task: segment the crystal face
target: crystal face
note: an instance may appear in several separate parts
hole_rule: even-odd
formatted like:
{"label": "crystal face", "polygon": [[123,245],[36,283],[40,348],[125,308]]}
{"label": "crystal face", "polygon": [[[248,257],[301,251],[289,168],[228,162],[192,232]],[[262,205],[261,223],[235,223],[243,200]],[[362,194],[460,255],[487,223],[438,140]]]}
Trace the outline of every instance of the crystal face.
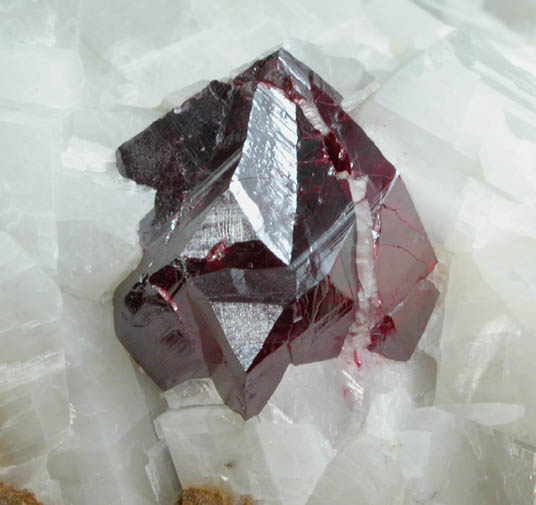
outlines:
{"label": "crystal face", "polygon": [[[427,278],[437,261],[409,196],[397,172],[358,125],[341,108],[342,97],[320,77],[284,50],[278,50],[226,83],[216,81],[121,146],[117,154],[119,171],[126,177],[157,189],[155,208],[141,223],[141,240],[145,255],[137,269],[117,288],[114,298],[116,332],[122,344],[163,390],[193,378],[212,377],[224,402],[245,418],[258,414],[271,396],[289,364],[297,365],[337,357],[353,321],[371,333],[370,348],[392,359],[407,360],[414,351],[438,296],[435,287]],[[356,187],[364,188],[358,197]]]}

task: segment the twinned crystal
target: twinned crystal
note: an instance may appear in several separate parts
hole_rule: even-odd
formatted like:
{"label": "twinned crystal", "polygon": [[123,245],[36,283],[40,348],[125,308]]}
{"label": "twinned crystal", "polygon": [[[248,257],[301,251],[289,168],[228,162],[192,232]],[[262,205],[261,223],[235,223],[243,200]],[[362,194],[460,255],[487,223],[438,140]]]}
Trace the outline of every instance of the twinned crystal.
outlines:
{"label": "twinned crystal", "polygon": [[118,148],[118,168],[124,176],[157,190],[155,208],[141,223],[141,239],[145,254],[138,268],[117,288],[114,299],[116,333],[129,352],[163,390],[190,379],[211,377],[224,402],[246,419],[259,413],[271,396],[289,364],[297,365],[337,357],[353,321],[370,334],[370,349],[396,360],[407,360],[412,355],[436,301],[438,291],[427,278],[437,261],[406,189],[397,172],[358,125],[342,110],[340,94],[284,49],[258,61],[227,83],[216,81]]}

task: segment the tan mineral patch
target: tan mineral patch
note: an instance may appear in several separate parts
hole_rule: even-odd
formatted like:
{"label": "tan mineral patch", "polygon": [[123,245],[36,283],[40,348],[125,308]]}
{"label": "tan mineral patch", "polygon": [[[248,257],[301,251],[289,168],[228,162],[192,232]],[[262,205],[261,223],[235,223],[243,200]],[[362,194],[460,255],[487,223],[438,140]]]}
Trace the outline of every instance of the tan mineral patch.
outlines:
{"label": "tan mineral patch", "polygon": [[9,486],[0,483],[0,505],[42,505],[36,499],[33,493],[26,491],[21,491]]}
{"label": "tan mineral patch", "polygon": [[241,497],[239,502],[234,501],[229,495],[220,489],[216,488],[200,487],[191,487],[183,490],[182,499],[179,505],[253,505],[253,502],[250,497]]}

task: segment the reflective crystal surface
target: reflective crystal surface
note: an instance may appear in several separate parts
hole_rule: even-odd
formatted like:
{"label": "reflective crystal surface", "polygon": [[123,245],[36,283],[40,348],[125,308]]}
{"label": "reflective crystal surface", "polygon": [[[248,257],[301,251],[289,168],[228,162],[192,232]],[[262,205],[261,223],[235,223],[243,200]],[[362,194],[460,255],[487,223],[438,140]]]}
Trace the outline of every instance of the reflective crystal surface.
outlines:
{"label": "reflective crystal surface", "polygon": [[[5,77],[0,86],[2,177],[0,184],[0,387],[0,483],[32,491],[42,505],[177,505],[179,487],[218,486],[266,505],[416,505],[526,505],[535,503],[536,462],[536,313],[531,306],[536,294],[536,5],[533,0],[376,0],[306,1],[123,0],[5,0],[0,3],[0,61]],[[343,245],[355,253],[359,283],[349,287],[351,275],[336,260],[329,279],[345,295],[360,302],[339,357],[299,366],[290,365],[261,413],[245,421],[224,404],[211,377],[189,380],[163,392],[130,358],[115,336],[111,298],[119,283],[142,261],[138,223],[154,206],[155,189],[122,177],[115,166],[116,148],[222,75],[280,44],[343,95],[342,105],[402,176],[439,261],[430,277],[441,293],[420,342],[408,362],[381,357],[404,351],[406,339],[418,338],[413,310],[427,291],[409,286],[403,304],[381,305],[377,286],[396,283],[385,254],[405,254],[387,241],[388,218],[397,230],[396,214],[363,200],[366,177],[347,179],[356,212],[354,238]],[[211,235],[225,236],[229,244],[256,240],[256,232],[228,185],[173,257],[204,258],[215,245]],[[229,346],[247,366],[270,323],[286,306],[279,303],[214,301],[211,308],[229,341]],[[198,146],[207,146],[213,130],[219,150],[228,133],[245,128],[234,113],[236,129],[213,119]],[[223,103],[208,96],[188,121],[209,124]],[[326,130],[304,99],[298,107],[324,140]],[[174,200],[161,183],[159,210]],[[203,153],[191,143],[201,129],[195,126],[189,149],[199,159]],[[144,245],[160,232],[145,225]],[[420,277],[422,264],[416,261],[406,276]],[[240,324],[231,318],[258,320],[264,324]],[[247,131],[237,141],[241,159]],[[162,233],[170,229],[165,215],[160,222]],[[161,140],[150,158],[163,154]],[[223,97],[226,85],[212,85]],[[414,252],[411,239],[403,247]]]}
{"label": "reflective crystal surface", "polygon": [[342,110],[340,94],[287,51],[282,49],[258,61],[227,83],[215,81],[117,149],[118,168],[124,176],[157,190],[154,210],[141,222],[141,239],[145,254],[139,266],[117,289],[114,296],[116,333],[129,352],[163,390],[193,378],[212,377],[222,399],[245,418],[258,414],[271,396],[289,364],[297,365],[337,357],[353,320],[371,335],[370,349],[396,360],[410,359],[435,304],[437,289],[426,279],[437,261],[408,193],[397,172],[359,126]]}

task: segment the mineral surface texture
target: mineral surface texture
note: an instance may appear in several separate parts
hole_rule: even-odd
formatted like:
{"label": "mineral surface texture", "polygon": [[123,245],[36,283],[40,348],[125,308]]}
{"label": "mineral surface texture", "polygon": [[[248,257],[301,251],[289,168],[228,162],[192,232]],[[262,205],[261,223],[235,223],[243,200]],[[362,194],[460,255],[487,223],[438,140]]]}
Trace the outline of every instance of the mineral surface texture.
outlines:
{"label": "mineral surface texture", "polygon": [[396,360],[407,360],[411,357],[437,299],[437,290],[427,278],[437,261],[406,189],[397,172],[358,125],[343,111],[339,93],[284,49],[258,61],[227,83],[215,81],[120,147],[117,156],[120,174],[157,190],[154,210],[141,223],[141,239],[145,254],[139,266],[115,291],[115,329],[121,342],[158,385],[165,390],[189,379],[211,376],[223,401],[246,419],[259,413],[274,391],[289,364],[297,365],[333,358],[339,354],[351,324],[355,321],[370,333],[370,349]]}
{"label": "mineral surface texture", "polygon": [[27,491],[20,491],[10,486],[6,486],[0,482],[0,504],[5,505],[40,505],[40,504],[32,493]]}
{"label": "mineral surface texture", "polygon": [[188,488],[183,490],[181,500],[178,505],[253,505],[253,503],[249,497],[243,497],[238,501],[234,500],[221,490],[217,488],[210,488],[197,487],[193,488]]}

